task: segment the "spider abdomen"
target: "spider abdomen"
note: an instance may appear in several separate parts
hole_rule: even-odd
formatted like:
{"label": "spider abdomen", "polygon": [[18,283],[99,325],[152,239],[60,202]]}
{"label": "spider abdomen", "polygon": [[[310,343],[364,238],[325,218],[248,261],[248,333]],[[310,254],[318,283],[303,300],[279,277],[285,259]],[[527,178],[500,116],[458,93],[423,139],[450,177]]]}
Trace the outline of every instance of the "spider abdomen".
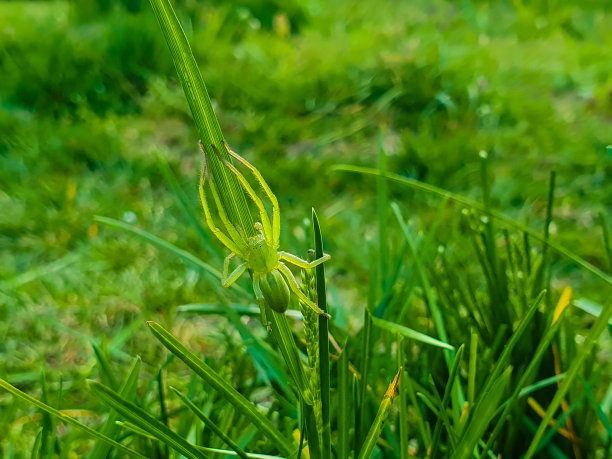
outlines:
{"label": "spider abdomen", "polygon": [[260,289],[268,306],[277,312],[284,313],[288,308],[290,297],[290,293],[288,285],[280,272],[275,269],[261,276],[260,283]]}

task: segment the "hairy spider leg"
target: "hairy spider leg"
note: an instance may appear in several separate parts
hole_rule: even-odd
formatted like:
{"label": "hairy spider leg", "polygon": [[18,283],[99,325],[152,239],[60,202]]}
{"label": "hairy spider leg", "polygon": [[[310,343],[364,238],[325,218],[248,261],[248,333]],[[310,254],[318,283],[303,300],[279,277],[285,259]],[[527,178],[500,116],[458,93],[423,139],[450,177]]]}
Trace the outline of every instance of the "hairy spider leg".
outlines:
{"label": "hairy spider leg", "polygon": [[271,244],[273,240],[273,235],[270,220],[262,200],[258,196],[246,179],[235,167],[224,158],[220,156],[219,152],[215,149],[216,153],[218,154],[220,159],[224,164],[237,178],[245,190],[249,195],[256,205],[258,207],[265,237]]}
{"label": "hairy spider leg", "polygon": [[[203,172],[205,180],[208,177],[208,182],[219,216],[223,223],[230,237],[236,245],[240,248],[243,253],[247,253],[248,245],[245,237],[241,236],[229,219],[223,205],[222,204],[214,180],[208,176],[210,169],[211,170],[208,157],[201,141],[199,142],[200,148],[204,154],[205,160],[204,168],[207,170]],[[201,176],[201,186],[204,186],[204,183]]]}
{"label": "hairy spider leg", "polygon": [[284,276],[287,280],[290,288],[297,297],[306,304],[318,314],[330,319],[331,317],[330,315],[322,310],[311,300],[301,291],[293,275],[287,266],[283,263],[279,261],[277,268]]}
{"label": "hairy spider leg", "polygon": [[245,159],[230,149],[226,143],[226,148],[230,155],[250,170],[256,178],[270,200],[273,207],[273,213],[272,217],[273,221],[272,231],[273,237],[272,237],[274,248],[278,249],[280,242],[280,209],[278,200],[268,185],[260,171]]}
{"label": "hairy spider leg", "polygon": [[262,292],[260,287],[260,283],[261,275],[253,272],[253,288],[260,310],[262,324],[266,327],[271,331],[271,326],[267,319],[266,312],[265,299]]}
{"label": "hairy spider leg", "polygon": [[321,257],[317,259],[310,262],[290,253],[282,251],[279,251],[278,254],[280,259],[288,262],[294,265],[303,269],[311,269],[330,259],[332,257],[328,254],[325,254]]}
{"label": "hairy spider leg", "polygon": [[[208,206],[205,194],[205,176],[207,175],[206,162],[203,168],[200,181],[199,190],[200,197],[204,212],[206,221],[209,228],[218,239],[223,244],[229,249],[245,259],[244,251],[231,239],[220,230],[215,224]],[[210,183],[212,183],[211,179]]]}

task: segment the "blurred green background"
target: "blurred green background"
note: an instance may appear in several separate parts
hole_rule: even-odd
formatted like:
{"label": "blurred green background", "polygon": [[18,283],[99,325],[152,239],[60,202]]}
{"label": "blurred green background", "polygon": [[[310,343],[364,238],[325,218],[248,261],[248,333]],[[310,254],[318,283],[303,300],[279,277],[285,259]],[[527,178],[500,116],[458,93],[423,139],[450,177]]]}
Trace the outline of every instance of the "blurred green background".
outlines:
{"label": "blurred green background", "polygon": [[[178,1],[173,2],[203,73],[226,139],[232,148],[255,163],[279,198],[283,215],[283,248],[303,255],[309,247],[308,217],[313,206],[318,210],[332,262],[328,268],[330,300],[337,321],[349,327],[362,316],[377,231],[375,179],[329,170],[337,163],[377,166],[380,141],[387,152],[389,170],[481,200],[478,151],[489,152],[494,207],[539,231],[543,223],[550,170],[558,171],[552,237],[602,269],[608,269],[597,216],[601,213],[612,223],[612,158],[604,147],[612,141],[612,33],[612,11],[607,0],[559,1],[415,1],[381,3],[377,1]],[[215,240],[203,240],[185,218],[160,168],[159,155],[168,163],[195,209],[201,159],[194,125],[157,23],[146,0],[99,1],[0,2],[0,375],[36,395],[42,367],[51,381],[63,380],[65,390],[92,376],[94,358],[89,343],[108,339],[118,362],[128,362],[127,355],[142,354],[145,364],[158,358],[142,322],[147,318],[179,324],[187,341],[211,354],[222,351],[216,342],[230,332],[197,319],[175,319],[173,309],[180,304],[215,301],[219,283],[129,234],[94,223],[95,214],[111,217],[133,224],[194,253],[220,270],[224,251]],[[476,263],[462,236],[458,208],[440,205],[439,199],[390,185],[391,199],[402,203],[410,220],[428,239],[432,259],[438,245],[444,245],[467,274]],[[571,285],[578,296],[601,303],[609,294],[598,281],[566,260],[555,258],[553,286]],[[0,392],[0,432],[21,431],[24,421],[9,395]],[[92,397],[73,390],[74,406]],[[391,241],[397,231],[395,223],[389,229]]]}

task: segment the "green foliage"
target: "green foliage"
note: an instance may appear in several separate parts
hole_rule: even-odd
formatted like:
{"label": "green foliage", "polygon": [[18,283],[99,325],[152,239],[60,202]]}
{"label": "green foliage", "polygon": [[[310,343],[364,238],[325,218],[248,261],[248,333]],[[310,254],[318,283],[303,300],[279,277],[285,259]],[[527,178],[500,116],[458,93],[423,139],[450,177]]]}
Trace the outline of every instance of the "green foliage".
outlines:
{"label": "green foliage", "polygon": [[[611,14],[606,2],[415,1],[382,5],[378,2],[321,1],[173,2],[177,16],[137,0],[101,0],[90,2],[0,2],[0,433],[0,455],[6,458],[87,456],[92,457],[214,457],[236,453],[244,457],[297,457],[302,438],[312,457],[422,457],[430,453],[448,457],[544,455],[554,457],[605,457],[611,454],[610,323],[610,208],[612,161],[609,148]],[[224,138],[259,168],[282,203],[283,250],[332,254],[331,264],[303,274],[305,292],[334,317],[301,327],[295,302],[286,315],[267,312],[273,319],[271,335],[261,325],[248,276],[224,290],[219,282],[224,252],[203,223],[195,189],[202,159],[196,143],[208,135],[219,148]],[[393,406],[383,393],[399,367],[404,367]],[[227,184],[228,209],[244,198],[229,196],[241,188]],[[574,292],[570,303],[558,299],[568,285]]]}

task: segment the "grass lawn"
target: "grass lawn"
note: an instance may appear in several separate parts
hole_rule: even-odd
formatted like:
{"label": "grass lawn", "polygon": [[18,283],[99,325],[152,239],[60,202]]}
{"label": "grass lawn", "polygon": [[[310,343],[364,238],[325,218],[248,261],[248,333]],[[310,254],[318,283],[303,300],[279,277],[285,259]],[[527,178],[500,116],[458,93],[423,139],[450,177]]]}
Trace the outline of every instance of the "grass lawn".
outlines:
{"label": "grass lawn", "polygon": [[[257,167],[280,202],[281,249],[305,258],[315,248],[311,208],[316,210],[325,252],[331,254],[323,278],[293,270],[308,295],[326,294],[330,315],[330,377],[313,356],[321,347],[315,318],[293,313],[276,319],[272,335],[261,324],[252,281],[247,274],[226,290],[218,278],[227,252],[206,226],[197,190],[204,157],[198,146],[199,136],[159,23],[145,0],[99,0],[91,2],[0,1],[0,379],[148,457],[226,457],[196,447],[234,449],[209,425],[213,424],[248,452],[293,458],[306,431],[310,457],[423,457],[473,457],[488,443],[489,455],[596,458],[612,455],[612,325],[612,250],[612,118],[612,10],[605,0],[571,1],[319,1],[172,2],[203,75],[225,139],[233,149]],[[130,457],[0,389],[0,457]],[[151,431],[113,406],[98,385],[98,380],[175,432],[181,440],[151,439]],[[158,322],[216,373],[203,382],[147,323]],[[211,381],[227,381],[260,412],[240,411]],[[263,416],[278,432],[279,438],[270,438],[251,416]],[[384,395],[401,365],[404,371],[386,409]],[[557,420],[534,442],[545,413]],[[295,296],[289,309],[301,309]]]}

